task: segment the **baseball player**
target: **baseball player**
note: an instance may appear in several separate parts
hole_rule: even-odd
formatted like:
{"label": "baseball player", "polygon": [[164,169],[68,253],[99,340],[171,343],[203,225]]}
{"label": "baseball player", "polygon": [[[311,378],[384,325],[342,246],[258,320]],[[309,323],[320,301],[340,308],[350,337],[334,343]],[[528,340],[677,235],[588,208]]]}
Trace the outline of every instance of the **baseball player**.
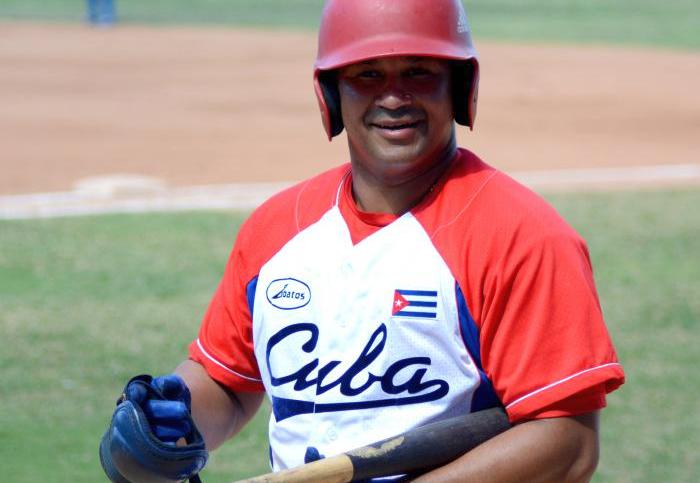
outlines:
{"label": "baseball player", "polygon": [[328,0],[323,12],[313,81],[328,139],[347,131],[350,162],[305,181],[271,198],[253,213],[240,230],[223,275],[186,360],[170,376],[139,376],[129,381],[101,446],[102,463],[112,481],[175,481],[195,475],[206,463],[207,453],[237,433],[256,412],[265,394],[273,407],[269,425],[270,465],[276,471],[371,443],[435,420],[498,406],[504,407],[513,427],[451,463],[420,477],[419,481],[539,482],[588,481],[596,468],[598,451],[598,411],[605,406],[606,394],[624,383],[624,375],[603,321],[585,241],[538,196],[456,144],[455,123],[473,128],[476,113],[479,67],[463,5],[457,0]]}

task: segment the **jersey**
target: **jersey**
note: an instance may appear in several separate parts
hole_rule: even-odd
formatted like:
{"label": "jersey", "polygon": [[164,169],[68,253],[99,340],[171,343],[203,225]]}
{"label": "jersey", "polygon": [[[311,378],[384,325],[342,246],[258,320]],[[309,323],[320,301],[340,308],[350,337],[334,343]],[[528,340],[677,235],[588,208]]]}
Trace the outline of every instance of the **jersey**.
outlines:
{"label": "jersey", "polygon": [[580,414],[605,407],[605,395],[623,383],[624,375],[603,320],[585,242],[544,200],[466,150],[460,149],[447,173],[418,205],[401,216],[361,212],[352,198],[352,173],[349,165],[340,166],[278,194],[259,207],[242,226],[217,291],[202,322],[198,337],[190,346],[190,357],[203,365],[211,377],[233,391],[266,391],[272,407],[269,430],[271,464],[274,470],[299,466],[311,446],[327,457],[380,440],[435,420],[490,407],[504,406],[511,421]]}

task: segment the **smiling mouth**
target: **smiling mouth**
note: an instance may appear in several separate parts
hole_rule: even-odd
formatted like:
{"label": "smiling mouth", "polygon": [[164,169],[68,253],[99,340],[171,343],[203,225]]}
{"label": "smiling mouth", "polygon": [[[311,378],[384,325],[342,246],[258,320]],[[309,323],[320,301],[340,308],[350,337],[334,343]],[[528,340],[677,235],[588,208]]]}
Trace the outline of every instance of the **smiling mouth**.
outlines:
{"label": "smiling mouth", "polygon": [[399,131],[404,129],[408,129],[417,128],[422,121],[418,120],[420,121],[402,123],[398,124],[393,123],[389,124],[379,123],[371,123],[370,125],[377,128],[390,131]]}

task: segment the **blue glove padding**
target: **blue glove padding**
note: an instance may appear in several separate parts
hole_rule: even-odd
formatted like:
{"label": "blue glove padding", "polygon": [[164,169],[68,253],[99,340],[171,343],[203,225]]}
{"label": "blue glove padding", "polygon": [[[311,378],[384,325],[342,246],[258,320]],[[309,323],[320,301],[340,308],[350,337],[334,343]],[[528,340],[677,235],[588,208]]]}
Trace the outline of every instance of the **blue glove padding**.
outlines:
{"label": "blue glove padding", "polygon": [[[189,478],[191,482],[199,481],[197,474],[205,466],[208,456],[203,439],[190,416],[190,393],[180,376],[170,375],[154,379],[146,374],[132,378],[127,384],[114,412],[111,423],[100,444],[100,460],[107,476],[115,483],[141,482],[146,483],[170,483]],[[186,444],[175,445],[180,438],[185,438]]]}
{"label": "blue glove padding", "polygon": [[141,385],[132,385],[127,387],[127,397],[140,404],[156,437],[164,442],[174,444],[181,438],[185,438],[192,430],[190,422],[191,398],[189,390],[181,377],[175,374],[154,378],[149,384],[165,398],[165,400],[153,399],[152,394]]}

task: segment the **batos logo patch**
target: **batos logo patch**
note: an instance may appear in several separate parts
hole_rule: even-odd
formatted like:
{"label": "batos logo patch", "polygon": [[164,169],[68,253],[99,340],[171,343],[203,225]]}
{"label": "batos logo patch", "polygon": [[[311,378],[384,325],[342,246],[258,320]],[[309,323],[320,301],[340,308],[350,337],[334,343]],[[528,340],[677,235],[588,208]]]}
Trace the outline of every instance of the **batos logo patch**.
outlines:
{"label": "batos logo patch", "polygon": [[311,298],[311,292],[309,286],[305,283],[299,280],[292,278],[285,278],[272,281],[267,287],[266,294],[268,301],[274,306],[283,310],[291,310],[300,308],[306,306],[309,302]]}

